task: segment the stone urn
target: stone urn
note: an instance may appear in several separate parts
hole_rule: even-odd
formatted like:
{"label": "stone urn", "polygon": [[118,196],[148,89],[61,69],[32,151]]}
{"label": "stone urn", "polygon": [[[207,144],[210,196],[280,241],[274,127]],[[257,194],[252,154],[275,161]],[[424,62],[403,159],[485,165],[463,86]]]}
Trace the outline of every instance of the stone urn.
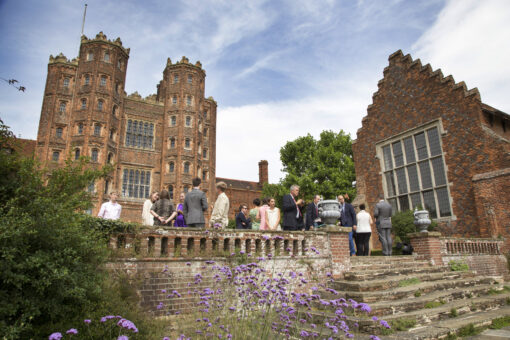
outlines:
{"label": "stone urn", "polygon": [[414,213],[414,225],[418,228],[420,232],[428,232],[428,228],[431,223],[431,221],[429,217],[429,212],[426,210],[415,210]]}
{"label": "stone urn", "polygon": [[328,225],[336,225],[339,218],[340,218],[341,212],[340,214],[339,204],[337,200],[321,200],[318,204],[319,215],[323,224]]}

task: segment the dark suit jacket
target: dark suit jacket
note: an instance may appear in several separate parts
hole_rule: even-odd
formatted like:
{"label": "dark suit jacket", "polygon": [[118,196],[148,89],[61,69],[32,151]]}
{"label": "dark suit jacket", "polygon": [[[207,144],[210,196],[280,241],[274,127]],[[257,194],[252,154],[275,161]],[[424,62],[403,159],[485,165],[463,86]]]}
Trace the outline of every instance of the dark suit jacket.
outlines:
{"label": "dark suit jacket", "polygon": [[312,202],[308,204],[306,208],[306,222],[305,226],[308,227],[313,227],[314,225],[314,221],[319,217],[318,214],[318,207],[317,209],[314,202]]}
{"label": "dark suit jacket", "polygon": [[346,202],[343,204],[345,205],[343,214],[342,212],[341,215],[341,222],[342,226],[351,227],[358,224],[357,223],[356,214],[354,209],[352,205]]}
{"label": "dark suit jacket", "polygon": [[291,196],[291,194],[286,194],[288,195],[283,196],[282,208],[283,212],[283,219],[282,226],[285,227],[297,227],[298,223],[296,216],[297,216],[297,207],[295,203],[295,202]]}
{"label": "dark suit jacket", "polygon": [[248,216],[248,218],[241,212],[239,212],[236,217],[236,229],[252,229],[251,220]]}
{"label": "dark suit jacket", "polygon": [[185,199],[183,206],[183,211],[187,224],[205,224],[204,212],[208,209],[207,199],[205,193],[198,189],[194,189],[186,194]]}

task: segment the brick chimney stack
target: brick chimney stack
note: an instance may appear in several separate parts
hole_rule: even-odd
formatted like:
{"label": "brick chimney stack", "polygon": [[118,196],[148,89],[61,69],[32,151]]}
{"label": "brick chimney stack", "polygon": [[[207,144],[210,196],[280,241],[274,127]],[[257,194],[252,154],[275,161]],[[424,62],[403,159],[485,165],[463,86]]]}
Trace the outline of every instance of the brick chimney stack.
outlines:
{"label": "brick chimney stack", "polygon": [[259,167],[259,184],[269,183],[268,182],[268,161],[266,160],[262,160],[258,163]]}

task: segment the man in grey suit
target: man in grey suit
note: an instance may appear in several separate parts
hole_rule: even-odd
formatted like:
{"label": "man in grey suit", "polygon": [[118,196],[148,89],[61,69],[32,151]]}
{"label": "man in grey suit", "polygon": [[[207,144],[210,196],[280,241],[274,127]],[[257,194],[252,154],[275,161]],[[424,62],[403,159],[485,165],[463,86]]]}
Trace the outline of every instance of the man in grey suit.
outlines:
{"label": "man in grey suit", "polygon": [[201,179],[197,177],[192,180],[193,187],[192,191],[188,192],[185,197],[183,205],[183,213],[188,227],[197,228],[204,228],[205,224],[204,212],[208,210],[208,205],[206,196],[204,192],[200,190]]}
{"label": "man in grey suit", "polygon": [[374,216],[376,219],[376,225],[380,240],[382,244],[382,252],[384,256],[392,256],[392,243],[391,230],[392,226],[391,222],[392,210],[392,206],[387,202],[382,199],[376,204],[374,211]]}

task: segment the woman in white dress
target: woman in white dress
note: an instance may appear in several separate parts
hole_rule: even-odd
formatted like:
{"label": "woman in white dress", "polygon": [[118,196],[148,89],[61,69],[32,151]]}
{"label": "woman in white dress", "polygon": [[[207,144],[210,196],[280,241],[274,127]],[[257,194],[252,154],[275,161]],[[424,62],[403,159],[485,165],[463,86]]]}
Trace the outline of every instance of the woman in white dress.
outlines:
{"label": "woman in white dress", "polygon": [[153,226],[154,224],[154,218],[150,213],[152,205],[159,199],[159,194],[157,191],[153,191],[155,192],[152,192],[149,198],[144,203],[142,213],[142,224],[145,225]]}
{"label": "woman in white dress", "polygon": [[273,198],[269,198],[269,207],[266,211],[266,220],[269,230],[281,230],[280,223],[280,210],[275,205],[275,199]]}

